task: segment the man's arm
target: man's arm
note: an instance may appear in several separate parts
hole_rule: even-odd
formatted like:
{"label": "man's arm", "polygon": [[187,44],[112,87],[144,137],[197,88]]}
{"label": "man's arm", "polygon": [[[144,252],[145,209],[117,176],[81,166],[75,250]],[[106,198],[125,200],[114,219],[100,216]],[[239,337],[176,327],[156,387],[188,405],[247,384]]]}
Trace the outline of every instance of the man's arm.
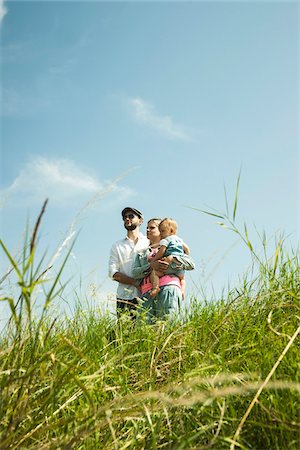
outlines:
{"label": "man's arm", "polygon": [[109,261],[109,275],[111,278],[113,280],[123,284],[130,285],[137,287],[137,285],[136,280],[132,277],[130,277],[119,271],[120,266],[119,257],[116,246],[114,244],[111,249]]}
{"label": "man's arm", "polygon": [[111,248],[109,260],[108,269],[108,274],[111,279],[113,279],[115,273],[119,271],[120,266],[119,257],[115,243]]}
{"label": "man's arm", "polygon": [[123,284],[130,285],[137,287],[137,283],[135,279],[124,274],[120,272],[116,272],[113,276],[112,279],[118,282]]}

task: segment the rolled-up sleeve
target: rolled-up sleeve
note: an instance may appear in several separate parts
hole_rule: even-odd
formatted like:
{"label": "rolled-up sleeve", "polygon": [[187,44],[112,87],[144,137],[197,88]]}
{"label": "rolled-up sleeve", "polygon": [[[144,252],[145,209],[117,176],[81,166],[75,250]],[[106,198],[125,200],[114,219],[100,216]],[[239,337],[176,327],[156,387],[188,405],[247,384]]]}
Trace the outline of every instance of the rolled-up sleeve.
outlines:
{"label": "rolled-up sleeve", "polygon": [[177,261],[171,263],[171,267],[173,267],[182,270],[191,270],[195,269],[195,264],[193,260],[189,255],[185,254],[183,255],[174,255]]}
{"label": "rolled-up sleeve", "polygon": [[113,279],[114,274],[120,270],[119,263],[119,259],[117,250],[116,245],[113,245],[111,249],[109,260],[109,264],[108,273],[109,277]]}
{"label": "rolled-up sleeve", "polygon": [[150,270],[150,265],[148,261],[147,254],[147,253],[142,254],[137,254],[135,257],[133,264],[132,270],[132,274],[133,278],[138,279],[142,279],[149,274]]}

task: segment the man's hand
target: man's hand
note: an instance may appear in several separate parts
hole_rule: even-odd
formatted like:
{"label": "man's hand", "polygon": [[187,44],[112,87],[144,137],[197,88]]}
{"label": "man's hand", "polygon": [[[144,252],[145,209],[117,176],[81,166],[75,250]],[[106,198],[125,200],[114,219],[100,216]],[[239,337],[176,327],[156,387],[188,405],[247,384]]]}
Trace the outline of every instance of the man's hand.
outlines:
{"label": "man's hand", "polygon": [[124,274],[120,272],[117,272],[113,275],[113,279],[118,282],[124,284],[131,285],[136,287],[136,281],[135,279]]}

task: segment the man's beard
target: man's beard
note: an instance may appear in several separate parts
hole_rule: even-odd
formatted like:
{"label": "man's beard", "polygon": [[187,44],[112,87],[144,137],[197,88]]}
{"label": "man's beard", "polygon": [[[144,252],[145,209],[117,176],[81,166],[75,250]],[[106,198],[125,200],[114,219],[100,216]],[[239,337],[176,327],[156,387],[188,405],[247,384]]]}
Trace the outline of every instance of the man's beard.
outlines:
{"label": "man's beard", "polygon": [[138,225],[133,224],[131,225],[124,225],[125,227],[128,231],[132,231],[136,229]]}

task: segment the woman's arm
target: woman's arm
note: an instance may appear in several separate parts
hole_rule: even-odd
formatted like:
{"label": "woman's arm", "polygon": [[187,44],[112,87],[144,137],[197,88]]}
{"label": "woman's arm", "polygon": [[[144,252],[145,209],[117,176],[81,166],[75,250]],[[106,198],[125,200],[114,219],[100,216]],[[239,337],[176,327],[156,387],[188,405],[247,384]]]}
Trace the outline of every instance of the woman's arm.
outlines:
{"label": "woman's arm", "polygon": [[191,270],[195,269],[195,264],[193,260],[189,255],[185,254],[183,255],[173,256],[173,262],[171,263],[171,267],[181,270]]}
{"label": "woman's arm", "polygon": [[151,272],[151,269],[150,264],[148,260],[148,252],[146,251],[143,253],[138,253],[135,257],[132,268],[132,277],[139,280],[143,279],[146,276]]}
{"label": "woman's arm", "polygon": [[142,253],[137,254],[134,260],[132,270],[132,277],[139,281],[150,274],[152,269],[164,272],[169,268],[169,262],[163,260],[153,261],[154,260],[149,261],[148,258],[150,252],[144,251],[146,252]]}

